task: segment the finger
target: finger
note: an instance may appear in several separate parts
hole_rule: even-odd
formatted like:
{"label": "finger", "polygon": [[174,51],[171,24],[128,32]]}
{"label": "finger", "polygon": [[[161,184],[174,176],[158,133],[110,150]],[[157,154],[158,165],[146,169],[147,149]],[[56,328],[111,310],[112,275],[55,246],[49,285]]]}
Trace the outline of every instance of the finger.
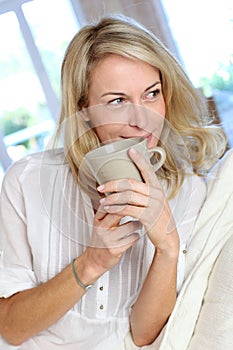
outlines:
{"label": "finger", "polygon": [[[119,252],[117,253],[121,253],[121,254],[137,242],[140,237],[138,233],[133,233],[131,234],[126,236],[118,240],[112,242],[108,242],[106,245],[106,241],[104,247],[108,249],[119,249]],[[115,253],[116,255],[116,252]]]}
{"label": "finger", "polygon": [[104,208],[108,213],[120,215],[123,217],[125,216],[129,216],[139,220],[141,219],[143,211],[147,210],[145,209],[147,208],[142,207],[127,205],[127,204],[125,205],[113,205],[109,206],[109,205],[104,206]]}
{"label": "finger", "polygon": [[140,171],[145,182],[153,183],[157,178],[155,174],[155,172],[152,166],[138,151],[133,148],[132,147],[129,151],[129,155],[130,157],[136,165],[137,167]]}
{"label": "finger", "polygon": [[118,241],[117,246],[119,247],[123,247],[125,252],[128,249],[137,242],[140,237],[139,234],[135,233],[132,234]]}
{"label": "finger", "polygon": [[101,205],[112,205],[127,204],[141,206],[145,207],[148,206],[149,199],[148,196],[137,192],[133,192],[128,190],[127,191],[114,193],[100,200]]}
{"label": "finger", "polygon": [[142,224],[138,221],[131,221],[117,227],[117,228],[112,231],[111,235],[114,235],[114,238],[117,240],[121,240],[126,237],[135,233],[139,230],[142,229]]}
{"label": "finger", "polygon": [[107,182],[104,184],[98,187],[97,190],[101,193],[110,193],[128,191],[132,191],[140,193],[145,195],[149,195],[149,187],[148,185],[144,183],[131,178],[116,180]]}
{"label": "finger", "polygon": [[95,214],[95,220],[102,220],[107,214],[102,205],[100,205],[97,210]]}
{"label": "finger", "polygon": [[158,221],[164,209],[164,203],[155,203],[155,205],[152,205],[150,208],[142,207],[127,205],[119,205],[105,206],[104,209],[109,213],[121,215],[122,217],[127,216],[133,217],[134,218],[140,221],[147,229],[147,230],[154,226]]}
{"label": "finger", "polygon": [[96,226],[104,228],[109,228],[116,227],[119,223],[122,217],[117,214],[118,213],[107,213],[102,205],[101,204],[97,211],[94,218],[94,226]]}

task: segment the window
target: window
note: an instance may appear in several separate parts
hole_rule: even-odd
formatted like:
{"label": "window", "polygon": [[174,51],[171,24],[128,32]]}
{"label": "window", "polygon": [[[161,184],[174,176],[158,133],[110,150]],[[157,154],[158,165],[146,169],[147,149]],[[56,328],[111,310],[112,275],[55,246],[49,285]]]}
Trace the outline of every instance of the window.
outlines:
{"label": "window", "polygon": [[197,0],[193,1],[179,0],[175,1],[171,0],[163,0],[163,4],[166,11],[170,27],[184,63],[185,68],[189,76],[193,83],[197,88],[201,87],[207,97],[212,96],[216,102],[219,115],[225,130],[228,136],[230,146],[233,146],[233,125],[232,121],[233,107],[233,48],[231,43],[233,36],[233,4],[232,0],[224,0],[215,2],[211,0]]}
{"label": "window", "polygon": [[23,5],[23,10],[28,23],[32,31],[35,43],[39,51],[53,88],[57,96],[59,96],[60,90],[60,69],[65,50],[68,42],[78,30],[79,28],[77,21],[73,15],[69,0],[33,0],[35,1],[28,2]]}
{"label": "window", "polygon": [[69,41],[78,30],[79,26],[69,0],[11,0],[0,3],[0,32],[8,34],[0,37],[1,52],[0,67],[0,91],[1,95],[0,118],[0,129],[1,146],[5,147],[6,152],[0,151],[1,169],[6,169],[10,162],[18,159],[30,152],[38,151],[44,148],[48,139],[54,130],[56,120],[59,113],[59,97],[60,69],[65,49]]}

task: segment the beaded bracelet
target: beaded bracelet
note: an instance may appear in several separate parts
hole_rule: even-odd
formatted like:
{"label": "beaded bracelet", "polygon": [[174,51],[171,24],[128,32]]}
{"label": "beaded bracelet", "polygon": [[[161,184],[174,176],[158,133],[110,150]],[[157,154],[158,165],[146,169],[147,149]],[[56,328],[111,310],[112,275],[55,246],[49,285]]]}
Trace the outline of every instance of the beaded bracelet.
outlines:
{"label": "beaded bracelet", "polygon": [[93,284],[86,285],[82,283],[82,282],[79,278],[76,270],[74,265],[75,259],[73,259],[72,262],[72,268],[74,276],[78,285],[87,291],[93,287]]}

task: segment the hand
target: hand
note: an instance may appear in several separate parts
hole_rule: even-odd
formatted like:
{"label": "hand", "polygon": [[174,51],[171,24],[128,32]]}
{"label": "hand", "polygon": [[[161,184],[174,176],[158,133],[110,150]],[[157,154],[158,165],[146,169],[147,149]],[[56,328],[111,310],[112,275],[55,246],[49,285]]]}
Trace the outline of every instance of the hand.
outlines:
{"label": "hand", "polygon": [[116,265],[119,261],[124,252],[136,243],[140,235],[134,232],[141,229],[141,223],[137,221],[132,221],[119,225],[122,218],[122,216],[118,214],[109,214],[104,211],[102,206],[100,206],[97,211],[94,218],[91,244],[86,250],[85,254],[87,263],[92,266],[92,270],[94,269],[96,274],[99,276]]}
{"label": "hand", "polygon": [[152,167],[137,151],[131,149],[129,155],[140,171],[145,182],[145,183],[137,181],[133,179],[126,179],[111,181],[103,185],[98,187],[99,192],[103,193],[108,192],[112,193],[105,198],[101,199],[101,204],[107,213],[116,214],[123,216],[130,216],[140,221],[145,227],[147,235],[158,250],[169,250],[178,254],[179,246],[179,239],[172,214],[164,192]]}

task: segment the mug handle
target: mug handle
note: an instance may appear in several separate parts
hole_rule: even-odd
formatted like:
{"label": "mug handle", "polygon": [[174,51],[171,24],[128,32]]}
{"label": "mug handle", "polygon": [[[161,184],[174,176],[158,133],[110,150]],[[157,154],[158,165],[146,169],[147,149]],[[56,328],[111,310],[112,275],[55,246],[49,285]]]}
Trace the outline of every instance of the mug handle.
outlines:
{"label": "mug handle", "polygon": [[150,148],[148,149],[149,155],[150,153],[150,158],[152,157],[154,153],[159,153],[160,157],[160,158],[156,163],[152,165],[155,172],[163,165],[166,159],[166,153],[164,149],[160,147],[156,146],[158,147]]}

